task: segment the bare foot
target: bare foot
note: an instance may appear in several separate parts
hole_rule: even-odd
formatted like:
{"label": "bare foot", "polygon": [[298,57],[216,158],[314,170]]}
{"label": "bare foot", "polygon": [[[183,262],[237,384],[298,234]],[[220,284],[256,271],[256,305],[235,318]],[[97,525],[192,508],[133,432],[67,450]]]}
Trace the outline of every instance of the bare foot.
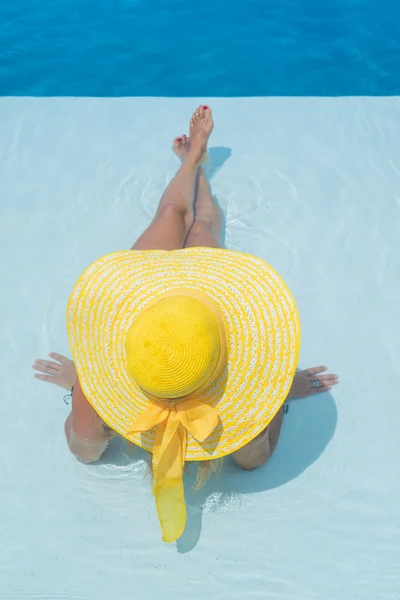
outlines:
{"label": "bare foot", "polygon": [[200,162],[202,157],[207,149],[207,143],[213,128],[213,121],[211,109],[207,107],[200,106],[193,114],[190,123],[190,145],[186,160],[188,161],[192,161],[196,164]]}
{"label": "bare foot", "polygon": [[190,139],[185,135],[183,135],[174,139],[172,148],[173,152],[177,155],[179,159],[183,162],[187,156],[189,152],[190,144]]}
{"label": "bare foot", "polygon": [[[178,158],[183,162],[187,157],[189,153],[190,147],[190,138],[184,134],[180,137],[178,137],[173,140],[172,149]],[[206,152],[201,159],[201,164],[206,163],[208,159],[208,155]],[[200,170],[201,173],[201,167]]]}

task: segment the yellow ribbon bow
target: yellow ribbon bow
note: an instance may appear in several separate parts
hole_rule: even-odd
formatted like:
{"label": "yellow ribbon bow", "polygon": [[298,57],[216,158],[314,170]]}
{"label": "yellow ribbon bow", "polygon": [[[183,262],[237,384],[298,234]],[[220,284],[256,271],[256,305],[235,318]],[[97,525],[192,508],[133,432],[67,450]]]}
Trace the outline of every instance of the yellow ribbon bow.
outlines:
{"label": "yellow ribbon bow", "polygon": [[153,401],[149,408],[140,416],[136,420],[128,434],[141,433],[158,425],[153,452],[153,467],[154,481],[153,492],[155,496],[158,515],[163,534],[163,541],[168,542],[174,541],[182,535],[186,524],[186,510],[182,478],[187,444],[187,431],[199,442],[204,441],[212,432],[218,424],[218,414],[214,408],[196,399],[180,401]]}

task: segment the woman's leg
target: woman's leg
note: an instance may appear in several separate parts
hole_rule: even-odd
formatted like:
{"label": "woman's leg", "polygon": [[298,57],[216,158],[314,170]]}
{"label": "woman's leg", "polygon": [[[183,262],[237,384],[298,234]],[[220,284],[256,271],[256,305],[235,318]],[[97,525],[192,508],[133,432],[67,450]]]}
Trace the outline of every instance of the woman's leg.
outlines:
{"label": "woman's leg", "polygon": [[[217,248],[221,247],[221,213],[219,208],[212,195],[209,183],[204,174],[203,169],[199,167],[197,175],[195,197],[195,217],[184,245],[184,247],[212,247]],[[190,151],[190,140],[185,136],[174,140],[173,147],[173,151],[183,162]]]}
{"label": "woman's leg", "polygon": [[221,236],[222,222],[220,210],[211,192],[210,185],[201,167],[198,172],[197,181],[197,194],[195,206],[195,218],[185,243],[185,247],[207,247],[220,248],[222,244]]}
{"label": "woman's leg", "polygon": [[192,142],[177,174],[166,189],[161,199],[154,219],[149,227],[137,240],[132,249],[139,250],[150,250],[154,249],[171,250],[182,248],[192,226],[194,218],[194,201],[196,181],[201,159],[206,150],[207,142],[213,127],[213,123],[211,110],[199,107],[193,115],[191,120]]}

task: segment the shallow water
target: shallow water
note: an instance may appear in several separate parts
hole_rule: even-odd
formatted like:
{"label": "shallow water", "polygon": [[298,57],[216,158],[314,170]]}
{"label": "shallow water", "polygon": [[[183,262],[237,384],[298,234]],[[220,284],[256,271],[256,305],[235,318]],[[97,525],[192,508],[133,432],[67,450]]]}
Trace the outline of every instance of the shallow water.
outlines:
{"label": "shallow water", "polygon": [[108,252],[129,247],[149,222],[164,187],[178,165],[170,150],[171,138],[185,131],[191,110],[200,100],[84,99],[0,99],[0,210],[1,288],[2,335],[0,339],[2,396],[0,407],[2,464],[0,599],[80,600],[131,597],[143,600],[168,598],[236,600],[253,598],[398,600],[399,596],[400,483],[397,474],[400,443],[398,432],[399,318],[400,99],[201,99],[214,107],[216,126],[211,140],[212,186],[225,214],[227,247],[260,255],[285,277],[299,305],[303,333],[300,367],[326,363],[342,380],[335,393],[292,403],[275,456],[265,468],[251,473],[238,472],[228,460],[221,475],[195,496],[190,487],[194,472],[187,479],[188,527],[178,544],[162,544],[144,452],[115,441],[100,465],[82,466],[67,452],[62,427],[69,410],[62,400],[63,391],[32,379],[30,362],[52,350],[68,354],[64,317],[67,298],[78,275],[91,261]]}

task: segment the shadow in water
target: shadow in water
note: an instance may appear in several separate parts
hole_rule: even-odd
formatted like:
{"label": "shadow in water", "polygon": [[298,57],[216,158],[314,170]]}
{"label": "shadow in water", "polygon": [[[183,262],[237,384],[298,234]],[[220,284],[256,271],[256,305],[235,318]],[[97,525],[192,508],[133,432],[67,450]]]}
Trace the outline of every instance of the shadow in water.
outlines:
{"label": "shadow in water", "polygon": [[298,405],[293,409],[293,402],[289,406],[289,412],[285,417],[277,447],[273,456],[265,466],[250,472],[239,469],[229,457],[225,459],[221,474],[217,477],[213,475],[203,488],[197,492],[193,490],[196,473],[196,468],[193,464],[185,482],[185,493],[187,505],[187,525],[184,533],[177,542],[177,552],[186,553],[193,549],[200,538],[203,508],[207,505],[207,510],[217,510],[230,505],[242,494],[260,493],[284,485],[301,474],[320,457],[332,438],[337,424],[337,409],[331,394],[326,394],[322,397],[295,401]]}
{"label": "shadow in water", "polygon": [[224,164],[230,157],[232,154],[232,150],[227,147],[219,146],[221,147],[213,147],[208,149],[208,155],[209,159],[204,165],[203,169],[206,177],[210,180],[217,174]]}
{"label": "shadow in water", "polygon": [[[228,456],[225,460],[221,473],[217,476],[212,476],[198,493],[193,490],[198,466],[191,463],[188,474],[184,476],[187,510],[187,522],[185,532],[176,543],[178,553],[187,553],[195,547],[201,534],[203,508],[207,506],[207,511],[218,510],[233,504],[243,494],[259,493],[284,485],[299,476],[320,457],[332,438],[337,424],[337,409],[331,394],[325,394],[321,397],[314,397],[289,403],[289,412],[285,416],[278,444],[274,454],[268,463],[263,467],[250,472],[239,469]],[[123,468],[139,461],[145,461],[150,465],[150,454],[142,449],[132,445],[120,438],[116,438],[111,442],[109,447],[98,464],[114,465]]]}

